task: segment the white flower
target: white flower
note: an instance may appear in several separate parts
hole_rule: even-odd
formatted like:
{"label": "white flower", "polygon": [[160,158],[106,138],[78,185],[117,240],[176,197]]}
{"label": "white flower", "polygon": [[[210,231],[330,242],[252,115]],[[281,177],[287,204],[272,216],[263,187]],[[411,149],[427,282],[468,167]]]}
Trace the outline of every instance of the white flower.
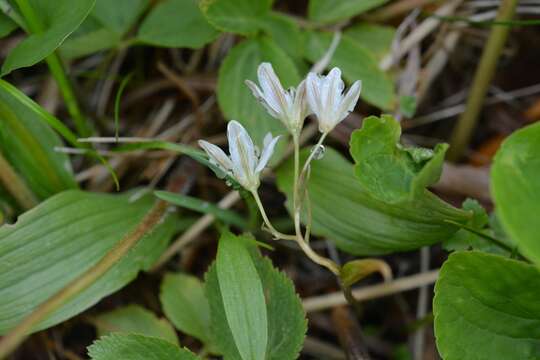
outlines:
{"label": "white flower", "polygon": [[321,76],[311,72],[307,75],[306,83],[307,101],[309,105],[311,112],[317,116],[319,124],[319,130],[323,133],[328,133],[353,110],[359,98],[361,90],[361,80],[355,81],[346,94],[343,94],[344,90],[344,83],[341,78],[341,71],[337,68],[333,68],[327,76]]}
{"label": "white flower", "polygon": [[266,109],[271,116],[282,121],[286,127],[293,136],[297,136],[302,128],[304,120],[307,115],[306,90],[304,80],[300,83],[297,89],[291,87],[287,92],[282,86],[270,63],[261,63],[258,68],[257,72],[260,88],[250,80],[244,81],[257,99]]}
{"label": "white flower", "polygon": [[235,179],[245,188],[250,191],[254,191],[259,187],[260,181],[259,179],[261,171],[265,168],[273,152],[279,136],[273,138],[269,132],[265,137],[263,150],[260,154],[247,132],[241,124],[234,120],[228,123],[227,132],[229,147],[230,157],[227,156],[225,152],[215,145],[203,140],[198,141],[199,145],[208,154],[210,162]]}

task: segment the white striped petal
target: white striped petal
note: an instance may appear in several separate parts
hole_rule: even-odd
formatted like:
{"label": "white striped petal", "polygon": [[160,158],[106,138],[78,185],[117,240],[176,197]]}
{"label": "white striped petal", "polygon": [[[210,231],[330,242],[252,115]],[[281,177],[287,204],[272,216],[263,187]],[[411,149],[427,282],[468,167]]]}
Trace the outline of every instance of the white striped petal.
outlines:
{"label": "white striped petal", "polygon": [[273,138],[272,137],[271,133],[269,133],[265,136],[264,141],[264,147],[262,152],[257,166],[255,170],[256,174],[258,175],[265,167],[269,161],[274,151],[275,146],[280,137],[280,136]]}
{"label": "white striped petal", "polygon": [[227,133],[229,144],[229,149],[233,166],[233,171],[236,178],[244,187],[249,188],[255,185],[258,180],[254,182],[254,175],[257,162],[255,151],[255,147],[247,132],[239,122],[233,120],[228,123]]}
{"label": "white striped petal", "polygon": [[198,143],[201,148],[208,154],[210,162],[218,167],[225,172],[229,172],[232,168],[232,162],[223,150],[217,146],[204,140],[199,140]]}

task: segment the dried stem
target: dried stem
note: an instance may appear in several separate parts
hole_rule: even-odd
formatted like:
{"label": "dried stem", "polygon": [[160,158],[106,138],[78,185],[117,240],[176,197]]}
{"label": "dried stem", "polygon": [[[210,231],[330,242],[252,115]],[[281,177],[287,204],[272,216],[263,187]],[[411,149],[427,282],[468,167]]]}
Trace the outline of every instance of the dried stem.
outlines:
{"label": "dried stem", "polygon": [[[471,139],[472,132],[475,127],[487,93],[489,85],[493,78],[498,60],[509,33],[510,27],[501,25],[495,25],[492,29],[478,65],[473,81],[467,101],[465,112],[461,115],[450,139],[450,146],[448,158],[453,161],[458,161]],[[518,0],[502,0],[499,9],[496,21],[507,21],[513,18]]]}
{"label": "dried stem", "polygon": [[8,356],[28,335],[34,326],[44,319],[48,315],[57,309],[68,301],[74,296],[84,290],[107,272],[131,250],[146,233],[152,229],[159,223],[166,212],[168,205],[165,201],[158,201],[143,219],[135,229],[128,234],[95,265],[39,306],[4,337],[0,341],[0,360]]}

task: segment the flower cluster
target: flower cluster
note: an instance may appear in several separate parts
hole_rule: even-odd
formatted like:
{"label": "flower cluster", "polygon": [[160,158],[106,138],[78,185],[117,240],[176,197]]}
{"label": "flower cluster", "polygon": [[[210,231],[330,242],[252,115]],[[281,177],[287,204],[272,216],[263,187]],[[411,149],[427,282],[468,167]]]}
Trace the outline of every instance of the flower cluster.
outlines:
{"label": "flower cluster", "polygon": [[[318,121],[320,132],[325,136],[353,110],[359,98],[361,90],[361,81],[354,82],[348,91],[344,92],[345,85],[341,77],[341,71],[337,68],[333,68],[325,77],[311,72],[296,88],[284,89],[270,63],[262,63],[258,68],[257,74],[259,85],[247,79],[246,84],[256,98],[264,107],[270,115],[283,123],[296,142],[298,139],[305,119],[309,114],[314,114]],[[269,161],[279,137],[273,138],[269,132],[265,137],[263,151],[260,153],[245,129],[236,120],[229,121],[227,132],[230,154],[229,158],[219,147],[200,139],[199,144],[207,153],[211,162],[236,180],[250,192],[256,191],[260,183],[260,174]]]}

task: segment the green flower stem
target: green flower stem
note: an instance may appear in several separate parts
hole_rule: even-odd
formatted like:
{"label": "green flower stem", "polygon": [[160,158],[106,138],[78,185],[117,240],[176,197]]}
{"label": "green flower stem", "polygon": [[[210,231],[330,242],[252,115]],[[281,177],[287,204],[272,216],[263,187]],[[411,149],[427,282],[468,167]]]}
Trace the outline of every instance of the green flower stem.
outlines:
{"label": "green flower stem", "polygon": [[158,201],[137,226],[136,228],[129,233],[123,238],[95,265],[39,306],[20,323],[5,336],[0,341],[0,359],[4,359],[28,336],[32,329],[48,315],[70,300],[71,298],[91,285],[108,271],[124,257],[133,247],[137,245],[140,239],[162,221],[163,216],[166,216],[166,211],[168,207],[168,203],[164,201]]}
{"label": "green flower stem", "polygon": [[267,215],[263,205],[258,194],[256,190],[255,190],[251,192],[259,209],[265,225],[273,236],[278,239],[291,240],[295,240],[297,236],[285,234],[278,231],[271,223]]}
{"label": "green flower stem", "polygon": [[[509,33],[510,27],[508,26],[497,25],[492,28],[486,45],[484,49],[478,66],[473,81],[467,101],[465,111],[460,117],[451,137],[448,158],[453,161],[458,161],[469,143],[474,129],[477,123],[489,85],[493,77],[498,60]],[[504,21],[511,20],[514,15],[518,0],[502,0],[496,19],[496,21]]]}
{"label": "green flower stem", "polygon": [[27,186],[5,158],[4,158],[0,152],[0,182],[15,199],[23,209],[27,210],[32,208],[38,204],[38,202],[31,190]]}
{"label": "green flower stem", "polygon": [[[59,87],[65,102],[67,108],[73,120],[78,133],[81,137],[85,137],[91,135],[92,131],[86,119],[81,111],[74,93],[71,82],[70,82],[60,59],[57,53],[55,51],[45,59],[48,66]],[[26,27],[25,30],[29,33],[34,33],[38,34],[44,32],[44,27],[28,0],[15,0],[23,16],[26,23]]]}

